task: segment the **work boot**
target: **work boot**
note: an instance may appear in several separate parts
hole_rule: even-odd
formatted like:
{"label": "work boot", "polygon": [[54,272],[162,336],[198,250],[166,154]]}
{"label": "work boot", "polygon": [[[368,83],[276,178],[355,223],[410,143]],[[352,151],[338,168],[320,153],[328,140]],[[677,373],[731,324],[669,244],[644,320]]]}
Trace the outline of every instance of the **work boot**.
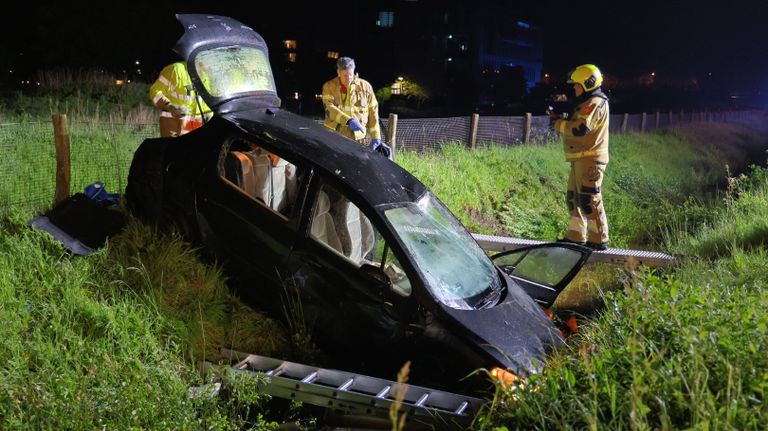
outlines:
{"label": "work boot", "polygon": [[591,242],[586,242],[585,244],[587,247],[592,249],[596,251],[603,251],[608,249],[608,242],[595,243]]}
{"label": "work boot", "polygon": [[580,242],[576,241],[566,238],[559,238],[555,241],[558,242],[571,243],[580,245],[584,246],[585,244],[585,242]]}

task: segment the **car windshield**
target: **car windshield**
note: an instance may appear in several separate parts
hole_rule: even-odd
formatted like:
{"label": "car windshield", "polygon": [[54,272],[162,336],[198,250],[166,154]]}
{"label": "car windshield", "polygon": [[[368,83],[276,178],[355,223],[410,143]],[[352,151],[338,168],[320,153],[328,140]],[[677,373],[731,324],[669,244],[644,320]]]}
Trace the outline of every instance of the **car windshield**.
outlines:
{"label": "car windshield", "polygon": [[202,83],[209,94],[214,97],[224,97],[228,98],[239,93],[266,92],[275,92],[274,81],[268,59],[263,51],[257,48],[235,46],[233,47],[222,47],[202,52],[195,57],[195,67]]}
{"label": "car windshield", "polygon": [[426,279],[427,287],[440,302],[450,307],[460,309],[475,309],[486,305],[490,297],[496,298],[501,288],[499,276],[494,265],[465,229],[439,200],[428,192],[415,203],[410,203],[405,206],[385,210],[384,214],[402,240]]}

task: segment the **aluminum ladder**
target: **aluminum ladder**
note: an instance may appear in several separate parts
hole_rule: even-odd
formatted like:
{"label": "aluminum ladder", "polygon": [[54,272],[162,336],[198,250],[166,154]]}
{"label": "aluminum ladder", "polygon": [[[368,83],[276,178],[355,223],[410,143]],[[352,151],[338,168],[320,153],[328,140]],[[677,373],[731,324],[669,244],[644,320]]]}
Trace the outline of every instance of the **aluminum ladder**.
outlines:
{"label": "aluminum ladder", "polygon": [[408,423],[420,424],[449,428],[466,429],[478,411],[487,402],[479,398],[423,387],[337,370],[321,368],[228,349],[221,349],[222,358],[231,362],[234,373],[262,373],[270,379],[263,388],[264,392],[275,397],[290,399],[329,409],[344,415],[360,417],[373,417],[388,418],[390,406],[392,406],[399,391],[405,390],[399,414],[408,413]]}
{"label": "aluminum ladder", "polygon": [[[598,262],[618,264],[636,264],[651,267],[664,267],[674,263],[674,257],[665,253],[639,250],[634,250],[615,248],[608,248],[607,250],[601,251],[593,251],[588,262]],[[501,252],[520,248],[531,245],[543,244],[548,242],[545,241],[472,233],[472,235],[481,247],[485,250]]]}

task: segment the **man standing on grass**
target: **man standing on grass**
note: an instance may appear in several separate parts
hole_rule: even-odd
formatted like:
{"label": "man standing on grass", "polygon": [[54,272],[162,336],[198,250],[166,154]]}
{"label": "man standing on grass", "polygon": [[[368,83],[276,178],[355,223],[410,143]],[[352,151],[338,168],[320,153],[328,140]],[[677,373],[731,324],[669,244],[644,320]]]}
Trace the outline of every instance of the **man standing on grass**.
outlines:
{"label": "man standing on grass", "polygon": [[569,118],[562,118],[549,111],[553,128],[563,135],[565,155],[571,166],[566,195],[570,218],[565,237],[557,241],[583,244],[595,250],[607,250],[609,241],[607,217],[604,209],[601,188],[606,167],[609,160],[609,106],[608,97],[601,91],[602,75],[599,69],[590,63],[579,66],[570,73],[567,83],[572,84],[576,97],[576,107]]}
{"label": "man standing on grass", "polygon": [[322,88],[322,100],[325,110],[325,126],[366,146],[366,136],[370,141],[370,148],[383,154],[391,160],[392,156],[390,147],[381,141],[381,133],[379,123],[378,103],[371,84],[355,74],[355,61],[349,57],[340,57],[337,62],[337,77],[325,82]]}

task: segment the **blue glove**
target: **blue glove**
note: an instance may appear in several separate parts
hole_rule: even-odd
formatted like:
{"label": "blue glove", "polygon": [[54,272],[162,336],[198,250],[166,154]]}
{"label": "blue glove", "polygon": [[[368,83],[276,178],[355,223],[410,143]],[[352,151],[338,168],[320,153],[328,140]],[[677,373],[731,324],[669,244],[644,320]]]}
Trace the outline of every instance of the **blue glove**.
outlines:
{"label": "blue glove", "polygon": [[390,147],[386,144],[382,143],[380,139],[375,139],[371,141],[371,147],[373,151],[380,153],[386,157],[390,160],[393,160],[392,152]]}
{"label": "blue glove", "polygon": [[356,132],[364,132],[364,130],[362,126],[356,119],[352,118],[347,123],[347,124],[351,131]]}

